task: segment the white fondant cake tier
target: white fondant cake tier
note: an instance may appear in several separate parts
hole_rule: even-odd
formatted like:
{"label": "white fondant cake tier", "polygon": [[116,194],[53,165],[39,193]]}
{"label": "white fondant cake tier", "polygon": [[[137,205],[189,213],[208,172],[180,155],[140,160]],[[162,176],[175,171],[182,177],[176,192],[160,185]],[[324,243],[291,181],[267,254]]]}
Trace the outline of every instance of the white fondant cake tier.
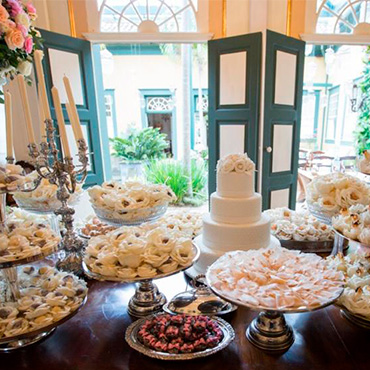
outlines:
{"label": "white fondant cake tier", "polygon": [[[208,267],[216,261],[220,257],[227,252],[224,250],[214,249],[205,246],[202,240],[202,235],[200,235],[194,239],[194,243],[200,248],[201,253],[198,261],[194,265],[191,269],[185,271],[189,276],[194,277],[200,274],[205,274]],[[267,246],[272,247],[280,246],[280,243],[276,237],[271,236],[269,243]],[[243,248],[243,250],[254,249],[252,248]],[[239,250],[236,247],[235,250]],[[228,250],[231,251],[232,249]]]}
{"label": "white fondant cake tier", "polygon": [[244,224],[257,222],[261,217],[262,198],[260,194],[254,193],[250,198],[232,198],[220,197],[217,193],[212,193],[210,201],[211,217],[213,221],[230,224]]}
{"label": "white fondant cake tier", "polygon": [[244,173],[230,172],[231,173],[219,172],[217,174],[217,193],[220,197],[239,198],[246,198],[251,197],[254,193],[254,178],[255,174],[253,170],[247,173],[245,171]]}
{"label": "white fondant cake tier", "polygon": [[270,241],[270,223],[269,218],[265,215],[263,213],[259,221],[253,223],[239,224],[232,224],[220,223],[212,220],[209,214],[206,214],[203,219],[203,244],[208,247],[225,251],[235,250],[254,249],[266,247]]}

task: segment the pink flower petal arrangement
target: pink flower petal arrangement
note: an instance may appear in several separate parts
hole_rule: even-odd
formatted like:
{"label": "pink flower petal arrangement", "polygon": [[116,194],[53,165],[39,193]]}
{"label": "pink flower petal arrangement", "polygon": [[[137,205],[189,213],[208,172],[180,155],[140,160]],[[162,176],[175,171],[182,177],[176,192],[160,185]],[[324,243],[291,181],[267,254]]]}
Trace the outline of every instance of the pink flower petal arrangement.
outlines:
{"label": "pink flower petal arrangement", "polygon": [[13,79],[16,74],[21,74],[27,77],[30,75],[32,68],[32,61],[34,50],[41,48],[41,34],[34,28],[33,23],[37,17],[36,10],[30,0],[1,0],[0,5],[0,86],[6,83],[9,79]]}

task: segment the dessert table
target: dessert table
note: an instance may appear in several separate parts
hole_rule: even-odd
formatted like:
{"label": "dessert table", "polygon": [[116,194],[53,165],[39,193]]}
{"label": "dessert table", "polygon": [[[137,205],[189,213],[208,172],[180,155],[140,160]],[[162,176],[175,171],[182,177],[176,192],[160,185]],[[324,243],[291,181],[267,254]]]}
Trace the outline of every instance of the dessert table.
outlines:
{"label": "dessert table", "polygon": [[[369,331],[355,326],[341,317],[339,309],[333,306],[311,313],[287,315],[287,320],[295,329],[296,339],[289,351],[281,355],[270,355],[257,349],[246,340],[245,329],[257,313],[241,308],[226,318],[233,326],[237,336],[229,347],[218,353],[206,358],[189,361],[162,361],[149,358],[132,350],[124,340],[125,330],[133,320],[127,313],[127,304],[134,291],[134,284],[109,283],[90,281],[88,300],[86,304],[76,316],[62,325],[46,340],[35,345],[10,353],[0,354],[1,369],[74,370],[103,370],[128,369],[132,370],[189,369],[205,370],[212,369],[232,370],[245,369],[294,369],[357,370],[368,369],[370,341]],[[164,292],[168,299],[186,288],[187,281],[183,273],[157,281],[159,289]]]}

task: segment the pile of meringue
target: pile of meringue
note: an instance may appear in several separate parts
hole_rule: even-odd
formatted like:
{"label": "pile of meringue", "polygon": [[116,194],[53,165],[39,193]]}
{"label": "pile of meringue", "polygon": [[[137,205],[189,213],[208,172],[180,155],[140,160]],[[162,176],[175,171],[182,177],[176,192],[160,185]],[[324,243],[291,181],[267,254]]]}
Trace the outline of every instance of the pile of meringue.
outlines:
{"label": "pile of meringue", "polygon": [[329,215],[334,215],[338,213],[341,208],[348,208],[353,205],[360,204],[369,204],[370,200],[370,188],[366,183],[355,177],[340,173],[332,173],[314,178],[307,188],[307,203],[314,210],[325,213]]}
{"label": "pile of meringue", "polygon": [[173,192],[169,187],[164,185],[148,184],[137,182],[128,182],[121,184],[113,181],[103,183],[102,186],[94,186],[88,190],[90,201],[95,209],[106,211],[112,218],[119,218],[135,219],[139,215],[143,218],[150,216],[153,208],[166,205],[177,199]]}
{"label": "pile of meringue", "polygon": [[168,213],[157,221],[155,222],[154,227],[160,226],[178,232],[184,236],[193,239],[197,236],[201,234],[203,225],[203,214],[199,212],[184,212],[178,211],[176,212]]}
{"label": "pile of meringue", "polygon": [[23,168],[18,165],[8,164],[2,165],[4,164],[0,165],[0,192],[5,191],[9,192],[17,190],[17,187],[23,183],[24,176],[23,175]]}
{"label": "pile of meringue", "polygon": [[58,245],[60,241],[60,237],[47,225],[33,221],[21,221],[8,221],[6,227],[5,231],[0,233],[0,262],[11,262],[30,257],[36,256],[41,254],[45,256],[54,252],[58,249]]}
{"label": "pile of meringue", "polygon": [[265,211],[264,213],[269,216],[271,223],[271,234],[282,240],[309,241],[315,242],[316,241],[332,241],[334,238],[334,232],[332,228],[318,220],[307,211],[301,212],[297,212],[284,207],[285,208],[278,208]]}
{"label": "pile of meringue", "polygon": [[112,277],[124,279],[130,279],[138,277],[143,278],[152,278],[161,274],[166,274],[174,271],[181,267],[190,266],[195,256],[196,251],[190,238],[183,237],[181,233],[164,228],[156,228],[152,230],[146,226],[141,227],[122,227],[105,235],[91,238],[86,249],[84,260],[90,270],[105,277]]}
{"label": "pile of meringue", "polygon": [[369,206],[359,205],[352,206],[348,209],[342,209],[339,214],[332,219],[332,223],[333,227],[345,236],[349,238],[370,246],[370,213]]}
{"label": "pile of meringue", "polygon": [[299,310],[312,309],[326,304],[337,298],[343,290],[343,274],[330,267],[328,262],[315,254],[303,253],[279,247],[255,250],[230,252],[225,254],[209,267],[207,274],[207,280],[211,287],[222,296],[250,307],[273,310]]}
{"label": "pile of meringue", "polygon": [[[53,268],[47,266],[41,267],[25,266],[19,272],[19,281],[21,298],[14,302],[6,302],[0,304],[0,338],[8,337],[12,337],[34,331],[50,325],[59,321],[79,308],[86,296],[87,292],[86,283],[82,280],[70,273],[59,271]],[[3,285],[2,298],[6,295]]]}
{"label": "pile of meringue", "polygon": [[351,313],[363,316],[369,320],[370,318],[370,257],[357,253],[353,253],[344,257],[341,253],[334,257],[330,257],[330,264],[345,275],[345,288],[341,297],[339,298],[338,303],[348,309]]}
{"label": "pile of meringue", "polygon": [[[14,192],[14,198],[17,203],[19,207],[27,209],[36,209],[42,211],[52,211],[56,209],[61,207],[61,203],[57,198],[57,194],[58,186],[50,183],[48,179],[42,178],[39,184],[35,190],[26,192]],[[34,171],[24,177],[25,186],[32,189],[39,179],[39,175],[36,170]],[[68,204],[73,204],[81,193],[82,191],[82,185],[77,184],[75,192],[71,194],[68,200]]]}

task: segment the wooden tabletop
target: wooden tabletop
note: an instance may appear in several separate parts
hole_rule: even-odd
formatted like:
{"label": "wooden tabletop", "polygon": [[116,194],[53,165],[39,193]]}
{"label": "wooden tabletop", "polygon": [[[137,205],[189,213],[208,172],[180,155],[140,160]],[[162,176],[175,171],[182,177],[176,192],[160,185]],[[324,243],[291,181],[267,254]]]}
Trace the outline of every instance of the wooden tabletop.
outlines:
{"label": "wooden tabletop", "polygon": [[[269,355],[253,347],[244,336],[246,328],[257,313],[240,308],[228,319],[237,333],[234,342],[226,349],[210,357],[191,361],[162,361],[149,358],[132,350],[124,340],[124,334],[127,327],[133,320],[126,312],[127,304],[134,291],[133,284],[91,282],[87,303],[75,317],[62,325],[48,338],[42,342],[12,353],[0,354],[0,370],[18,370],[22,369],[39,370],[144,370],[181,369],[202,370],[234,370],[243,369],[274,370],[295,369],[355,370],[369,369],[370,341],[370,331],[356,327],[341,316],[340,311],[334,306],[311,313],[287,315],[287,320],[294,328],[296,337],[295,342],[288,352],[282,355]],[[185,289],[187,282],[183,273],[157,281],[158,288],[169,298]]]}

